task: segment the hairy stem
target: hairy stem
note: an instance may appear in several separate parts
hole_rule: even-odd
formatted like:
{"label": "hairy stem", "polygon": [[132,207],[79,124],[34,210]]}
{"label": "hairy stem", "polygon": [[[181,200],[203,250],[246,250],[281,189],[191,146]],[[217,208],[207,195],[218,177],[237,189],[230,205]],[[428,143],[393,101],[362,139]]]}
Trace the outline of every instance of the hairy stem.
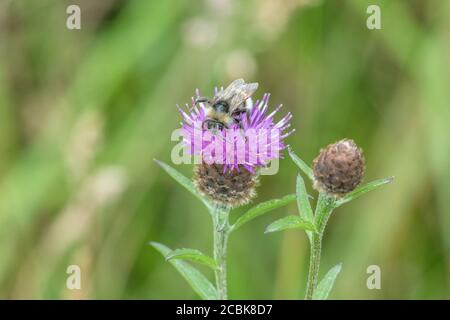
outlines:
{"label": "hairy stem", "polygon": [[313,234],[310,244],[310,262],[308,274],[307,286],[305,300],[311,300],[318,281],[318,275],[320,263],[321,247],[321,235]]}
{"label": "hairy stem", "polygon": [[318,279],[320,264],[321,254],[322,240],[325,228],[328,220],[334,208],[334,200],[325,194],[321,193],[319,196],[315,214],[315,221],[316,227],[318,232],[312,234],[310,241],[310,261],[307,284],[305,299],[307,300],[311,300],[318,283]]}
{"label": "hairy stem", "polygon": [[215,270],[215,274],[216,286],[219,300],[227,300],[227,280],[226,263],[227,245],[230,227],[229,222],[229,208],[217,205],[214,210],[213,218],[214,222],[214,258],[217,265],[217,269]]}

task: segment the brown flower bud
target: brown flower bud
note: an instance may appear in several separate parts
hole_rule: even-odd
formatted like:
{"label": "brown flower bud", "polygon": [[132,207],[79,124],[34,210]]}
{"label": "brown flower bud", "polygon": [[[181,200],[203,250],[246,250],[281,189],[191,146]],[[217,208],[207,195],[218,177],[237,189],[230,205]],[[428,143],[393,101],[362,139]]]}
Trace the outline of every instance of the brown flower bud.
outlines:
{"label": "brown flower bud", "polygon": [[314,188],[319,191],[324,192],[335,197],[340,197],[353,190],[360,184],[363,178],[365,169],[365,160],[361,149],[357,146],[353,140],[348,139],[344,139],[329,145],[321,150],[319,156],[313,161],[313,170],[315,179]]}
{"label": "brown flower bud", "polygon": [[243,205],[247,203],[257,195],[255,189],[258,183],[258,176],[241,167],[239,172],[235,170],[223,172],[223,165],[217,164],[210,164],[202,163],[194,167],[194,173],[193,180],[196,187],[202,194],[214,202],[233,207]]}

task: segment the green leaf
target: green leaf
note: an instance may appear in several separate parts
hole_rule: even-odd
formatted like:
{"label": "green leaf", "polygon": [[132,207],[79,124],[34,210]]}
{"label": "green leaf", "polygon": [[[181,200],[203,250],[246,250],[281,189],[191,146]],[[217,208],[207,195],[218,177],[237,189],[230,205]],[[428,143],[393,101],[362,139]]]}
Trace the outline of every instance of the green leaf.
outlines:
{"label": "green leaf", "polygon": [[203,202],[208,209],[211,210],[212,206],[204,197],[203,198],[193,184],[192,181],[172,167],[165,163],[161,161],[154,159],[155,162],[163,169],[173,178],[186,189]]}
{"label": "green leaf", "polygon": [[177,249],[172,251],[168,254],[165,256],[166,260],[181,259],[191,260],[191,261],[203,264],[209,267],[214,270],[218,267],[217,266],[214,260],[210,257],[195,249],[190,249],[185,248],[181,249]]}
{"label": "green leaf", "polygon": [[309,221],[313,221],[314,219],[313,211],[309,202],[308,196],[303,178],[299,174],[297,177],[296,189],[298,209],[301,217],[305,220]]}
{"label": "green leaf", "polygon": [[291,194],[279,199],[275,199],[271,200],[261,203],[250,209],[244,214],[240,217],[238,219],[230,228],[230,232],[236,230],[249,221],[257,217],[274,209],[282,207],[295,200],[297,195]]}
{"label": "green leaf", "polygon": [[363,186],[357,188],[353,191],[344,196],[343,198],[336,201],[336,205],[334,206],[338,207],[344,204],[356,199],[364,194],[377,188],[385,184],[392,182],[394,178],[392,177],[389,177],[385,178],[373,181]]}
{"label": "green leaf", "polygon": [[279,219],[272,223],[266,228],[265,233],[268,233],[280,231],[288,229],[301,229],[316,232],[316,229],[313,223],[305,220],[296,215],[291,215],[293,216],[289,216]]}
{"label": "green leaf", "polygon": [[315,181],[314,180],[313,170],[301,159],[290,149],[292,148],[288,148],[288,151],[290,156],[293,161],[307,176],[311,181]]}
{"label": "green leaf", "polygon": [[[203,274],[186,262],[175,259],[169,261],[177,270],[187,281],[195,292],[203,299],[208,300],[217,300],[218,296],[216,288],[210,282]],[[159,251],[165,258],[172,250],[164,245],[156,242],[150,242],[149,244]]]}
{"label": "green leaf", "polygon": [[342,264],[338,264],[328,271],[328,272],[321,281],[315,290],[313,294],[313,299],[316,300],[326,300],[333,287],[335,280],[337,276],[340,272],[341,270]]}

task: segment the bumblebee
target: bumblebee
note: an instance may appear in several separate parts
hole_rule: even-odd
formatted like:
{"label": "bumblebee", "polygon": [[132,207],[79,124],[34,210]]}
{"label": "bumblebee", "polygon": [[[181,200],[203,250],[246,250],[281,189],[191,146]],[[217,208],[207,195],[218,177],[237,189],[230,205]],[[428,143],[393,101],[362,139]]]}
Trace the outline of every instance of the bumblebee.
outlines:
{"label": "bumblebee", "polygon": [[236,79],[226,89],[222,89],[215,95],[213,99],[209,99],[205,97],[197,98],[196,103],[202,104],[206,112],[206,120],[203,121],[202,127],[213,132],[221,131],[233,124],[237,124],[240,125],[239,120],[242,113],[247,113],[253,108],[253,102],[251,97],[258,87],[258,83],[247,83],[242,79]]}

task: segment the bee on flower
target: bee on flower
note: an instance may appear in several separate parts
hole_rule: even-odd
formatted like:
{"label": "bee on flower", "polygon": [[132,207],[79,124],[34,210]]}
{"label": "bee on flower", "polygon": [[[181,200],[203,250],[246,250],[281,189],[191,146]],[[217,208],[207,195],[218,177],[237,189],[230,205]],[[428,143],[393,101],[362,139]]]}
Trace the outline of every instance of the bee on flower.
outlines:
{"label": "bee on flower", "polygon": [[282,106],[278,106],[275,110],[269,113],[269,94],[264,94],[260,100],[253,101],[253,95],[258,87],[258,83],[246,83],[242,78],[234,81],[226,88],[216,89],[213,98],[202,97],[197,89],[196,97],[192,99],[192,105],[185,110],[179,109],[183,119],[182,126],[182,138],[189,154],[200,156],[202,162],[194,167],[194,182],[197,188],[201,193],[217,203],[233,207],[245,204],[255,197],[259,169],[266,166],[272,161],[281,157],[281,151],[287,147],[284,140],[295,131],[289,130],[292,114],[289,112],[277,122],[273,119]]}

